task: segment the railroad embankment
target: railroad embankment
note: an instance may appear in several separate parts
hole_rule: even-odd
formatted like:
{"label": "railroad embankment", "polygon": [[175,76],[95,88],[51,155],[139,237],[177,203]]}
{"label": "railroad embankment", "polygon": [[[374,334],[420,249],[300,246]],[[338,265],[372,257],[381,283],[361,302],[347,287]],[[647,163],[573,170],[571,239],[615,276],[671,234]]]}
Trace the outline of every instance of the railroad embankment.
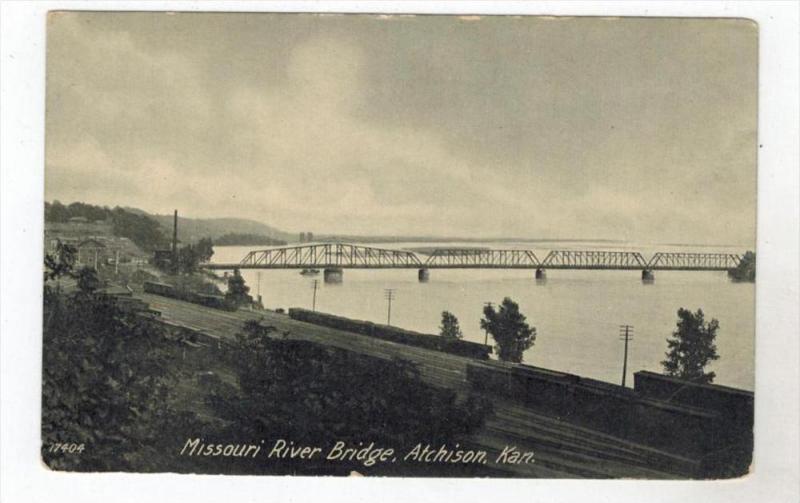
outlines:
{"label": "railroad embankment", "polygon": [[293,310],[294,316],[266,310],[227,311],[153,294],[142,294],[138,297],[157,313],[157,319],[174,329],[190,334],[190,357],[213,364],[216,352],[237,336],[246,320],[257,320],[288,338],[306,340],[385,360],[404,359],[414,364],[425,382],[454,390],[461,396],[476,392],[493,400],[495,411],[483,428],[469,439],[471,443],[487,450],[490,456],[499,456],[507,444],[536,454],[536,463],[501,467],[506,476],[531,477],[569,477],[686,478],[735,477],[747,472],[752,452],[752,393],[716,385],[695,385],[649,372],[637,372],[633,389],[552,370],[487,360],[485,350],[457,352],[422,346],[417,339],[437,337],[399,330],[388,337],[385,327],[354,320]]}

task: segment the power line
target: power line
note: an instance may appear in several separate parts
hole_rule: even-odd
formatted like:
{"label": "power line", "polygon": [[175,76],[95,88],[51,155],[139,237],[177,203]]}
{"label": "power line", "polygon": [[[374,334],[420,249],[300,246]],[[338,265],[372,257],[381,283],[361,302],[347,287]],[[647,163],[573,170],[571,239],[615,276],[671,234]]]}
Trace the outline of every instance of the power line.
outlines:
{"label": "power line", "polygon": [[629,325],[620,325],[620,340],[624,340],[624,356],[623,365],[622,382],[622,386],[625,387],[627,370],[628,348],[628,343],[633,337],[633,331],[634,327]]}
{"label": "power line", "polygon": [[385,298],[388,302],[387,325],[391,325],[391,309],[392,301],[395,297],[395,289],[385,289],[384,294]]}

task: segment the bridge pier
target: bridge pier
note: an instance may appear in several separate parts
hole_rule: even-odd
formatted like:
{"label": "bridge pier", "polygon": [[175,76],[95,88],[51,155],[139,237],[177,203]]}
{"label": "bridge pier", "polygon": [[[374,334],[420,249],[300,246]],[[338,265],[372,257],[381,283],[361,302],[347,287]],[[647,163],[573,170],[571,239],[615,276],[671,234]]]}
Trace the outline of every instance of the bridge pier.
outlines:
{"label": "bridge pier", "polygon": [[428,282],[430,276],[429,271],[429,270],[425,268],[422,268],[418,270],[418,281],[421,282]]}
{"label": "bridge pier", "polygon": [[535,279],[538,280],[546,280],[546,274],[545,269],[541,268],[537,268],[535,272]]}
{"label": "bridge pier", "polygon": [[343,279],[343,272],[342,268],[324,268],[324,283],[342,283]]}
{"label": "bridge pier", "polygon": [[648,269],[644,269],[641,274],[641,278],[643,283],[650,283],[654,282],[654,275],[653,271]]}

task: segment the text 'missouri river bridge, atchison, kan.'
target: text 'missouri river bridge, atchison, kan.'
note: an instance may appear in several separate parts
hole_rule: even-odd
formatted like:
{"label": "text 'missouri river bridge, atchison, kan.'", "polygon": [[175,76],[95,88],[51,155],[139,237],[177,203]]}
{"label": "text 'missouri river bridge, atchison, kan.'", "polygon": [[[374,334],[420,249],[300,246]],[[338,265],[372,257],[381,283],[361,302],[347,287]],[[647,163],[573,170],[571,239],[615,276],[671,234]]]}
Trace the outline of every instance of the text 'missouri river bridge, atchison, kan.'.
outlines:
{"label": "text 'missouri river bridge, atchison, kan.'", "polygon": [[622,270],[641,270],[643,280],[653,280],[653,271],[660,270],[683,271],[730,271],[739,265],[743,256],[738,254],[718,253],[657,252],[647,261],[641,253],[633,251],[551,250],[543,260],[539,260],[532,250],[520,249],[434,248],[427,254],[418,254],[412,251],[380,248],[344,243],[314,243],[297,246],[276,247],[251,251],[239,263],[211,263],[202,265],[208,269],[226,270],[245,269],[324,269],[326,281],[341,281],[342,269],[418,269],[418,277],[422,282],[428,279],[430,269],[536,269],[536,278],[545,278],[545,269]]}

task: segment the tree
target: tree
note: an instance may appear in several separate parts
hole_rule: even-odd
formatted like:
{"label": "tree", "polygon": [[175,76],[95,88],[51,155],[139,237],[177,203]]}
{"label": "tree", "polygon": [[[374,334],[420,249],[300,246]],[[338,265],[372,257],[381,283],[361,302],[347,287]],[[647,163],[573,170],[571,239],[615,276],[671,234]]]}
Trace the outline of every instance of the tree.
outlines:
{"label": "tree", "polygon": [[112,220],[113,228],[112,230],[115,236],[127,237],[143,250],[150,251],[166,246],[169,241],[163,233],[159,223],[154,219],[146,215],[142,215],[130,212],[118,207],[111,210],[107,210]]}
{"label": "tree", "polygon": [[201,262],[207,262],[213,254],[213,244],[210,238],[203,238],[194,245],[190,244],[182,247],[177,250],[177,263],[173,264],[170,272],[177,274],[191,274],[197,271],[198,267]]}
{"label": "tree", "polygon": [[448,311],[442,311],[442,321],[440,327],[440,336],[451,339],[461,339],[463,336],[457,317]]}
{"label": "tree", "polygon": [[201,239],[196,243],[195,248],[198,258],[200,262],[208,262],[214,254],[213,246],[213,242],[210,238],[206,237]]}
{"label": "tree", "polygon": [[68,209],[59,200],[55,200],[52,204],[45,202],[45,222],[67,222],[71,216]]}
{"label": "tree", "polygon": [[519,312],[519,305],[506,296],[497,311],[491,304],[484,307],[484,317],[481,321],[481,328],[491,334],[496,342],[496,349],[501,360],[518,363],[522,362],[524,351],[533,346],[536,336],[536,328],[529,326],[524,315]]}
{"label": "tree", "polygon": [[[177,413],[171,406],[176,381],[174,357],[171,353],[171,343],[162,326],[121,307],[114,299],[93,291],[94,270],[86,268],[77,274],[81,291],[66,296],[46,288],[44,299],[42,412],[42,458],[52,469],[88,471],[122,470],[145,471],[169,468],[156,465],[163,456],[163,446],[184,434],[194,420],[194,413]],[[62,452],[56,447],[64,443],[81,447],[79,453]]]}
{"label": "tree", "polygon": [[190,244],[186,246],[182,247],[178,250],[178,254],[177,273],[183,273],[190,274],[196,271],[200,261],[200,257],[196,248]]}
{"label": "tree", "polygon": [[666,374],[675,377],[702,384],[712,383],[715,376],[714,372],[705,373],[704,368],[711,362],[719,358],[714,342],[719,325],[718,320],[713,319],[709,322],[704,321],[704,312],[699,308],[695,314],[689,310],[680,308],[678,314],[677,328],[673,333],[671,338],[667,339],[669,350],[666,354],[667,358],[662,364]]}
{"label": "tree", "polygon": [[755,253],[751,251],[747,251],[742,258],[738,266],[735,268],[728,271],[728,275],[735,281],[741,281],[754,282],[756,274],[756,257]]}
{"label": "tree", "polygon": [[253,300],[251,296],[248,293],[250,289],[246,284],[238,269],[234,269],[233,274],[228,277],[228,287],[225,296],[226,300],[231,301],[234,305],[239,306],[252,304]]}
{"label": "tree", "polygon": [[56,245],[54,254],[46,254],[44,260],[45,270],[44,277],[45,281],[53,280],[66,275],[71,275],[73,270],[76,259],[77,251],[73,246],[65,244],[58,240]]}
{"label": "tree", "polygon": [[95,269],[87,266],[80,269],[77,274],[77,285],[80,291],[86,293],[91,293],[100,288],[101,284]]}

